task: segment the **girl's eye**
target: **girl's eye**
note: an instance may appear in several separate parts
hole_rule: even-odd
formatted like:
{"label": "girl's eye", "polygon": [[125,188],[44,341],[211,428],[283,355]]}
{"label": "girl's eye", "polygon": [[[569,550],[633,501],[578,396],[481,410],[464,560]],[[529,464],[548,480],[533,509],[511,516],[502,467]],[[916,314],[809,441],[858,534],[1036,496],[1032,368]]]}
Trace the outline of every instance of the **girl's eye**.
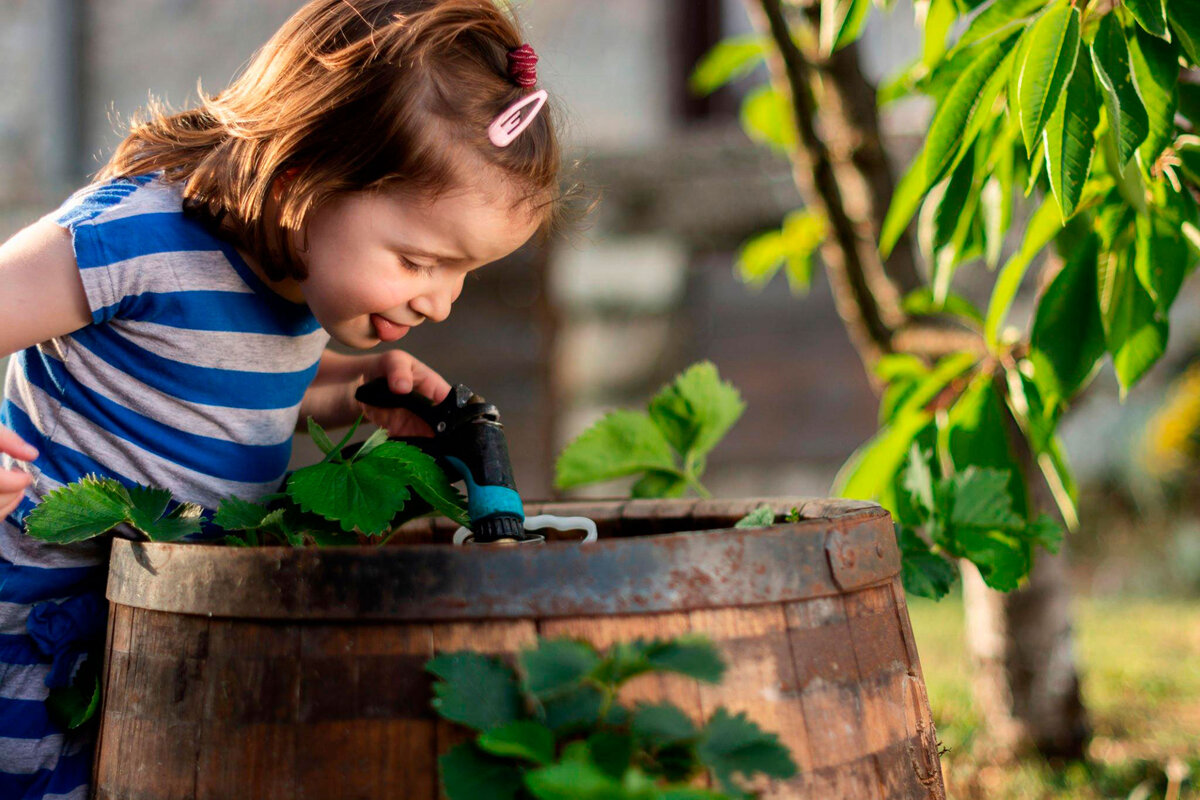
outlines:
{"label": "girl's eye", "polygon": [[403,256],[397,257],[405,270],[421,275],[430,275],[433,271],[433,267],[429,265],[422,265],[414,262]]}

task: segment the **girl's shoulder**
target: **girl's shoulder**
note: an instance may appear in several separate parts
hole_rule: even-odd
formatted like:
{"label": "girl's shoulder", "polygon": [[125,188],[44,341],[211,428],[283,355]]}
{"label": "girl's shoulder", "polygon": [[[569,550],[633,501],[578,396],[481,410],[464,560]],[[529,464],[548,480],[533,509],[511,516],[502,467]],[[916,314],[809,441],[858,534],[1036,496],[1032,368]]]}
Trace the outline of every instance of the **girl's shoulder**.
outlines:
{"label": "girl's shoulder", "polygon": [[180,186],[168,183],[156,173],[147,175],[98,181],[83,187],[74,193],[50,215],[62,226],[70,228],[85,224],[94,225],[117,219],[123,219],[149,214],[182,214],[182,194]]}

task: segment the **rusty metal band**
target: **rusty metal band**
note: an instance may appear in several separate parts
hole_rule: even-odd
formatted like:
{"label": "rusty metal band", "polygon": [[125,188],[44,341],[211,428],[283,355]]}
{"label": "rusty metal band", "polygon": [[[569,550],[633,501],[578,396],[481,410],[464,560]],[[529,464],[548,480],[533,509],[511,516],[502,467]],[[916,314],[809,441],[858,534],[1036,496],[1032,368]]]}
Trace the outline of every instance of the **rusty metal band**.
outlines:
{"label": "rusty metal band", "polygon": [[556,617],[651,613],[790,602],[837,594],[892,580],[901,566],[889,515],[879,507],[848,506],[844,514],[823,506],[823,517],[758,529],[736,529],[609,538],[585,546],[563,542],[528,548],[459,548],[441,545],[329,548],[242,548],[113,540],[107,598],[118,604],[167,612],[253,619],[382,619],[416,621]]}

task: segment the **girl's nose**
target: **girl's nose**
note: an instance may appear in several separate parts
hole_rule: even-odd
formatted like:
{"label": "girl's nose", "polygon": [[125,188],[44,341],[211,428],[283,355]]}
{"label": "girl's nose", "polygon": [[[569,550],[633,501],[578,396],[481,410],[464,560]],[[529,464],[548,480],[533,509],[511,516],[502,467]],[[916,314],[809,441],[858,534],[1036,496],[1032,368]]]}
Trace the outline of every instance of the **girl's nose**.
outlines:
{"label": "girl's nose", "polygon": [[411,309],[420,314],[432,322],[442,322],[449,316],[452,305],[459,295],[462,287],[462,281],[460,277],[458,280],[440,282],[437,286],[432,288],[413,299],[410,304]]}

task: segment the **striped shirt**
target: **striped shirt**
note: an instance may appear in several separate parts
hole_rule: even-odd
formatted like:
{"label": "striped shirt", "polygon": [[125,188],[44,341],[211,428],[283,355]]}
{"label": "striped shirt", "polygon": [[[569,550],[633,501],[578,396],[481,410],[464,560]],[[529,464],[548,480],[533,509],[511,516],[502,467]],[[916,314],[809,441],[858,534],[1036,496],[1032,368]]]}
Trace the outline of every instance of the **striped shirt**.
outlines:
{"label": "striped shirt", "polygon": [[72,234],[75,255],[92,316],[92,325],[13,355],[8,366],[0,421],[40,451],[30,469],[35,479],[20,506],[0,523],[0,799],[86,798],[95,726],[65,732],[47,714],[45,701],[55,665],[34,633],[35,618],[70,605],[64,601],[104,591],[108,542],[95,540],[67,546],[47,545],[23,535],[23,520],[43,495],[89,473],[170,489],[175,498],[213,508],[227,494],[254,499],[277,489],[288,465],[299,405],[329,338],[307,308],[276,295],[254,274],[232,246],[183,213],[180,189],[151,176],[92,185],[75,194],[51,216]]}

